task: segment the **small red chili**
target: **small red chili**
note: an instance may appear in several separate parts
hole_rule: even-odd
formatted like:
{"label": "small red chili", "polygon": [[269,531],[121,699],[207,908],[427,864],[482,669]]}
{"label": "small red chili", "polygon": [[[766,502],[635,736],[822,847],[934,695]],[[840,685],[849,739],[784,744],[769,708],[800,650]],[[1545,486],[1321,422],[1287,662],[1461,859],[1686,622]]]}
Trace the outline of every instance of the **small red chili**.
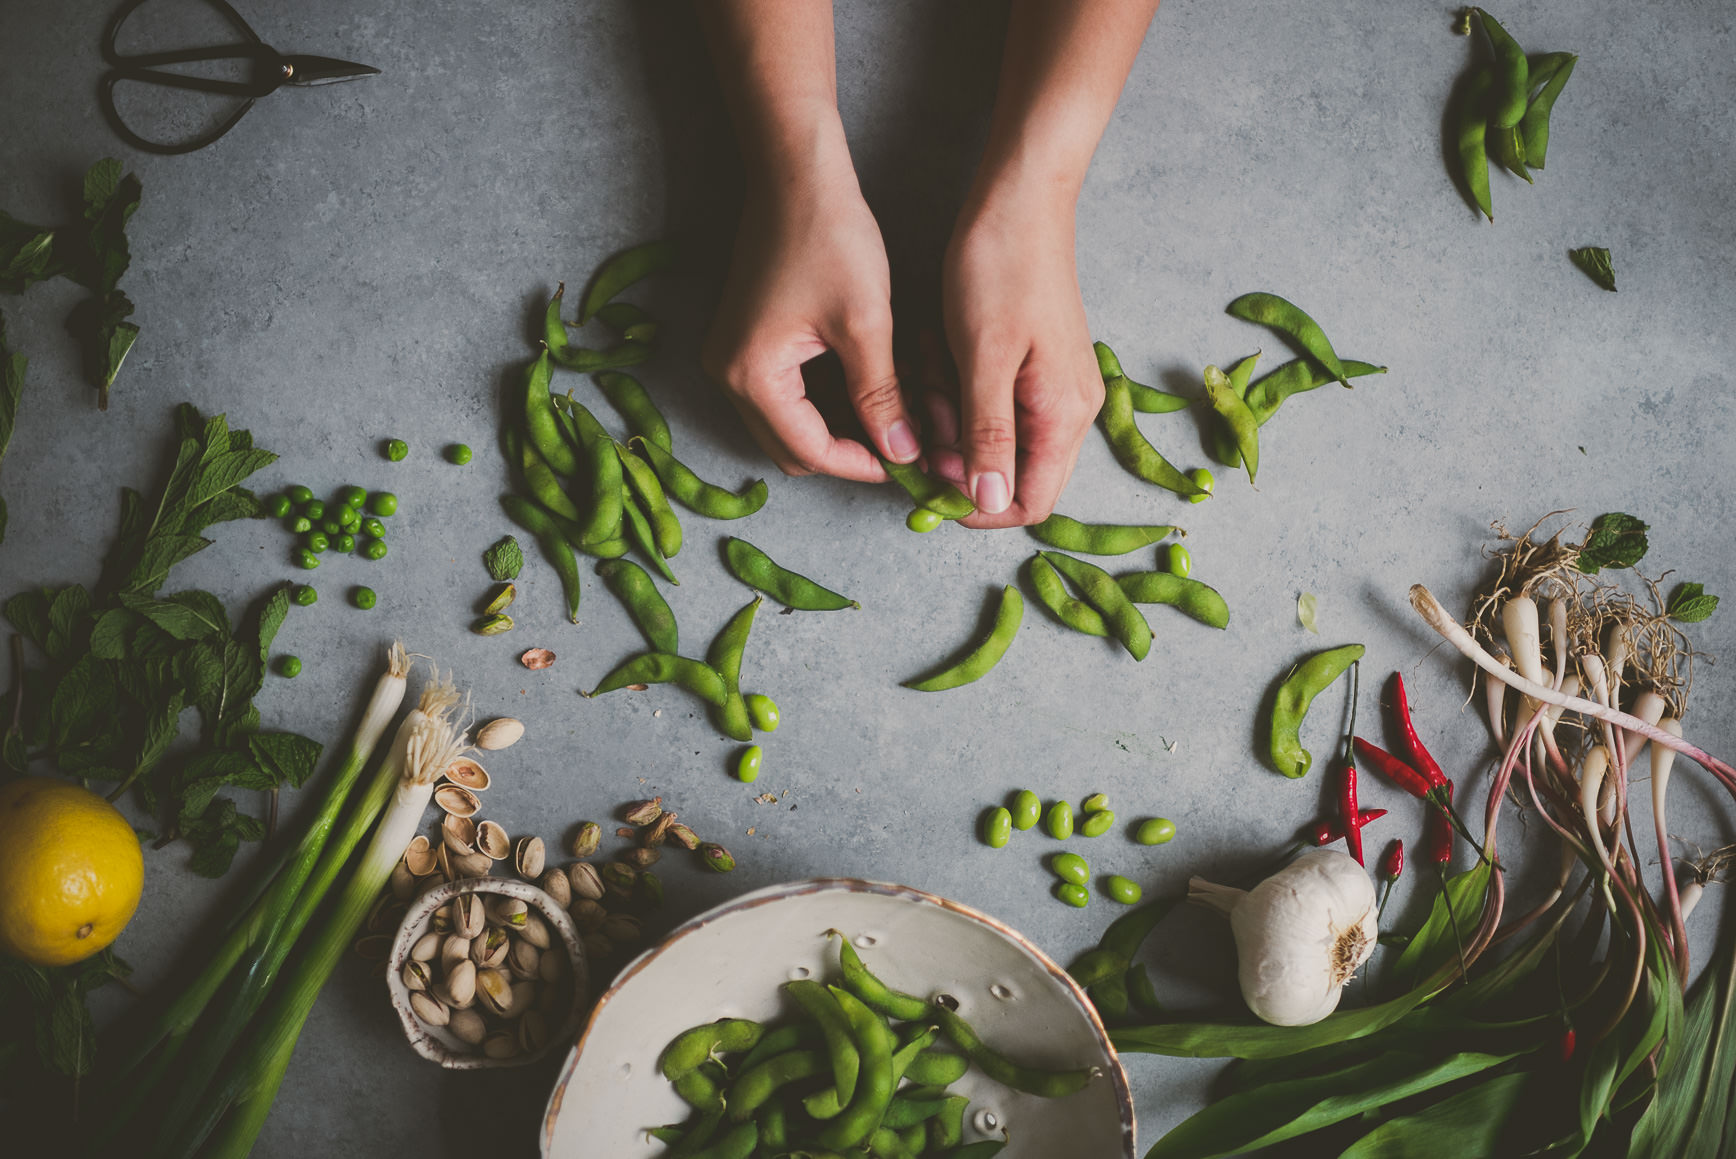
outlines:
{"label": "small red chili", "polygon": [[[1345,837],[1345,826],[1342,817],[1318,823],[1312,833],[1312,843],[1318,846],[1324,846]],[[1368,809],[1359,811],[1356,824],[1357,830],[1365,827],[1371,822],[1385,816],[1387,811],[1383,809]]]}
{"label": "small red chili", "polygon": [[1339,793],[1340,816],[1346,821],[1345,835],[1347,850],[1360,866],[1365,864],[1361,829],[1350,821],[1359,816],[1357,793],[1357,770],[1353,761],[1345,761],[1342,766]]}
{"label": "small red chili", "polygon": [[1378,867],[1378,873],[1381,880],[1389,885],[1399,879],[1402,874],[1404,866],[1404,848],[1402,840],[1394,839],[1388,846],[1384,852]]}
{"label": "small red chili", "polygon": [[1572,1059],[1576,1044],[1576,1033],[1571,1027],[1564,1031],[1560,1041],[1560,1055],[1563,1062]]}
{"label": "small red chili", "polygon": [[[1430,860],[1437,865],[1444,865],[1451,860],[1455,835],[1453,826],[1446,812],[1440,809],[1431,809],[1427,822],[1427,843]],[[1454,785],[1449,779],[1445,784],[1445,804],[1450,808],[1453,799]]]}
{"label": "small red chili", "polygon": [[1428,799],[1431,786],[1425,777],[1415,769],[1391,754],[1360,737],[1353,739],[1354,752],[1363,762],[1371,765],[1381,774],[1409,794],[1420,799]]}
{"label": "small red chili", "polygon": [[1437,788],[1445,784],[1447,780],[1443,771],[1421,741],[1414,726],[1402,675],[1395,672],[1394,677],[1395,692],[1394,705],[1410,760],[1415,769],[1421,773],[1430,787]]}

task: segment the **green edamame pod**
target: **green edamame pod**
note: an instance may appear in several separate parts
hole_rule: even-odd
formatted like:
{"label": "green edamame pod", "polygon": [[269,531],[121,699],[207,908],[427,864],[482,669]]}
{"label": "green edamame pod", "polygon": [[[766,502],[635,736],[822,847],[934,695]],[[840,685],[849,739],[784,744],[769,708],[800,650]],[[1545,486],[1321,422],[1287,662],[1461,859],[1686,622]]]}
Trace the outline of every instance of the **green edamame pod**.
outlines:
{"label": "green edamame pod", "polygon": [[527,370],[522,402],[525,430],[529,443],[559,476],[569,476],[576,472],[578,465],[571,448],[562,435],[549,391],[551,372],[549,355],[546,348]]}
{"label": "green edamame pod", "polygon": [[1311,357],[1318,361],[1339,382],[1348,389],[1349,385],[1343,366],[1320,326],[1304,311],[1280,296],[1267,292],[1253,292],[1234,299],[1226,309],[1230,315],[1265,326],[1291,338]]}
{"label": "green edamame pod", "polygon": [[[1000,1154],[1007,1144],[1006,1138],[999,1140],[985,1140],[960,1147],[947,1156],[947,1159],[992,1159]],[[1003,1137],[1007,1133],[1003,1129]]]}
{"label": "green edamame pod", "polygon": [[1109,630],[1100,613],[1070,594],[1052,565],[1043,558],[1043,553],[1039,552],[1031,558],[1028,569],[1029,579],[1039,600],[1060,622],[1076,631],[1093,636],[1108,637]]}
{"label": "green edamame pod", "polygon": [[[1230,466],[1240,465],[1240,454],[1233,435],[1226,423],[1220,419],[1210,424],[1208,442],[1211,455],[1220,462]],[[1248,399],[1249,381],[1262,352],[1257,351],[1252,355],[1244,358],[1231,368],[1227,375],[1229,387],[1241,398]]]}
{"label": "green edamame pod", "polygon": [[955,1095],[945,1098],[945,1105],[939,1114],[928,1122],[927,1141],[930,1151],[946,1155],[949,1149],[958,1147],[962,1140],[963,1117],[969,1103],[968,1097]]}
{"label": "green edamame pod", "polygon": [[654,343],[659,325],[649,313],[637,305],[626,302],[611,302],[599,308],[593,316],[619,333],[628,341],[644,343]]}
{"label": "green edamame pod", "polygon": [[673,1080],[683,1074],[696,1069],[709,1059],[719,1054],[752,1049],[766,1032],[759,1022],[743,1019],[723,1019],[691,1028],[670,1041],[660,1058],[659,1066],[665,1078]]}
{"label": "green edamame pod", "polygon": [[1029,790],[1020,790],[1014,796],[1010,811],[1012,828],[1021,831],[1027,831],[1034,827],[1040,819],[1041,811],[1040,801],[1036,794]]}
{"label": "green edamame pod", "polygon": [[775,1098],[763,1105],[756,1121],[759,1125],[759,1136],[758,1145],[766,1151],[773,1153],[780,1153],[786,1149],[788,1140],[787,1135],[788,1129],[786,1108],[781,1100]]}
{"label": "green edamame pod", "polygon": [[838,937],[840,944],[840,966],[845,988],[874,1010],[902,1021],[917,1021],[925,1018],[930,1004],[926,1001],[892,989],[867,969],[853,945],[840,931],[832,930],[828,934]]}
{"label": "green edamame pod", "polygon": [[796,1050],[773,1057],[744,1072],[730,1085],[727,1097],[728,1116],[732,1121],[741,1122],[751,1119],[758,1110],[784,1086],[824,1073],[828,1065],[825,1057],[816,1051]]}
{"label": "green edamame pod", "polygon": [[648,574],[635,563],[624,559],[613,559],[600,562],[595,569],[628,610],[630,616],[655,651],[674,654],[679,652],[677,623],[672,611]]}
{"label": "green edamame pod", "polygon": [[963,1055],[930,1049],[920,1052],[905,1069],[904,1077],[914,1084],[946,1086],[961,1079],[968,1070],[969,1060]]}
{"label": "green edamame pod", "polygon": [[1161,1016],[1164,1012],[1164,1008],[1157,996],[1146,965],[1141,963],[1129,967],[1124,976],[1124,986],[1127,991],[1132,1007],[1141,1013],[1151,1017]]}
{"label": "green edamame pod", "polygon": [[630,442],[648,460],[670,496],[697,513],[715,519],[737,519],[753,514],[764,506],[769,493],[765,480],[757,480],[738,493],[704,481],[665,449],[641,438],[636,438]]}
{"label": "green edamame pod", "polygon": [[[1261,425],[1269,421],[1285,400],[1296,394],[1313,390],[1337,379],[1307,359],[1297,359],[1283,365],[1251,384],[1246,394],[1246,401]],[[1388,368],[1357,360],[1344,359],[1340,363],[1347,377],[1353,378],[1387,373]]]}
{"label": "green edamame pod", "polygon": [[1129,1008],[1129,998],[1126,988],[1124,971],[1119,971],[1110,977],[1087,988],[1088,997],[1106,1022],[1115,1022],[1126,1018]]}
{"label": "green edamame pod", "polygon": [[[621,498],[626,536],[642,553],[657,571],[670,583],[679,586],[679,580],[675,577],[666,560],[660,551],[649,520],[634,496],[624,486],[621,491]],[[609,448],[598,448],[604,453],[608,453]]]}
{"label": "green edamame pod", "polygon": [[1024,611],[1024,600],[1014,586],[1008,585],[1002,591],[993,626],[987,637],[960,661],[925,679],[906,682],[904,686],[918,691],[937,691],[959,687],[979,680],[999,662],[1016,637]]}
{"label": "green edamame pod", "polygon": [[569,344],[569,340],[565,325],[561,318],[564,293],[564,280],[558,284],[557,289],[545,310],[543,343],[546,349],[557,358],[565,354]]}
{"label": "green edamame pod", "polygon": [[1199,581],[1165,572],[1138,572],[1117,577],[1116,582],[1131,601],[1142,604],[1164,604],[1172,606],[1202,623],[1218,629],[1226,629],[1229,618],[1227,605],[1219,593]]}
{"label": "green edamame pod", "polygon": [[914,463],[899,464],[881,458],[882,465],[891,479],[905,490],[917,507],[933,511],[944,519],[957,520],[968,516],[976,510],[974,503],[951,483],[930,477]]}
{"label": "green edamame pod", "polygon": [[659,555],[665,559],[671,559],[678,555],[682,545],[682,531],[679,520],[670,506],[655,473],[650,466],[620,443],[614,443],[614,449],[622,465],[625,475],[642,511],[646,517]]}
{"label": "green edamame pod", "polygon": [[1010,811],[1004,807],[998,807],[988,811],[983,822],[983,842],[990,847],[997,849],[1004,848],[1009,842],[1012,829],[1012,819]]}
{"label": "green edamame pod", "polygon": [[1044,544],[1061,550],[1096,555],[1123,555],[1160,541],[1178,529],[1170,525],[1126,525],[1085,523],[1060,514],[1053,514],[1042,522],[1027,528],[1030,534]]}
{"label": "green edamame pod", "polygon": [[878,1015],[848,990],[832,987],[832,992],[850,1025],[860,1058],[860,1066],[855,1095],[848,1105],[818,1133],[822,1145],[838,1150],[844,1150],[854,1146],[873,1133],[892,1097],[896,1085],[892,1071],[892,1041],[890,1033]]}
{"label": "green edamame pod", "polygon": [[837,1000],[826,986],[809,978],[786,983],[783,988],[819,1025],[825,1042],[834,1082],[833,1089],[840,1107],[847,1105],[854,1095],[860,1068],[860,1056],[852,1036],[850,1024]]}
{"label": "green edamame pod", "polygon": [[769,1058],[793,1049],[814,1047],[820,1044],[821,1038],[818,1026],[804,1022],[767,1030],[737,1063],[736,1070],[742,1072]]}
{"label": "green edamame pod", "polygon": [[1492,200],[1489,180],[1487,146],[1487,102],[1495,79],[1488,68],[1479,69],[1467,86],[1451,121],[1455,152],[1460,162],[1461,174],[1474,205],[1492,222]]}
{"label": "green edamame pod", "polygon": [[1539,170],[1544,168],[1550,133],[1550,121],[1552,108],[1572,73],[1578,57],[1567,53],[1549,53],[1540,58],[1531,70],[1533,80],[1544,79],[1543,88],[1531,100],[1521,121],[1520,128],[1526,165]]}
{"label": "green edamame pod", "polygon": [[576,522],[580,521],[580,513],[570,498],[561,487],[553,471],[537,450],[527,442],[519,440],[519,462],[526,491],[543,507],[565,518]]}
{"label": "green edamame pod", "polygon": [[1207,493],[1162,456],[1147,440],[1134,421],[1130,392],[1125,378],[1115,378],[1105,381],[1105,399],[1099,416],[1108,442],[1114,455],[1124,468],[1139,478],[1184,496],[1202,495]]}
{"label": "green edamame pod", "polygon": [[501,505],[511,519],[535,537],[544,555],[555,569],[561,581],[571,621],[577,623],[581,597],[581,584],[578,564],[571,545],[545,512],[532,503],[519,496],[508,493],[501,496]]}
{"label": "green edamame pod", "polygon": [[684,1159],[751,1159],[758,1147],[759,1131],[757,1123],[750,1121],[737,1125],[711,1145],[684,1157]]}
{"label": "green edamame pod", "polygon": [[727,693],[725,703],[711,713],[714,725],[732,739],[743,742],[752,741],[751,719],[739,688],[740,669],[745,648],[761,599],[757,596],[736,612],[714,639],[707,653],[707,662],[723,679]]}
{"label": "green edamame pod", "polygon": [[588,516],[579,522],[580,543],[589,544],[624,538],[625,523],[624,500],[624,485],[620,460],[613,450],[613,441],[605,437],[585,442],[589,470],[590,500]]}
{"label": "green edamame pod", "polygon": [[619,343],[603,351],[570,345],[558,350],[550,350],[553,360],[565,368],[582,373],[593,373],[598,371],[631,367],[646,362],[654,349],[648,343],[628,341]]}
{"label": "green edamame pod", "polygon": [[594,697],[634,684],[674,683],[714,705],[722,706],[728,697],[722,679],[714,669],[699,661],[664,653],[648,652],[631,657],[611,671],[587,696]]}
{"label": "green edamame pod", "polygon": [[667,422],[648,392],[635,377],[615,371],[607,371],[594,375],[594,381],[617,412],[622,416],[631,432],[666,451],[672,450],[672,438]]}
{"label": "green edamame pod", "polygon": [[747,586],[763,592],[787,606],[799,610],[821,610],[860,609],[860,604],[776,563],[760,549],[742,539],[731,537],[725,542],[726,562],[732,574]]}
{"label": "green edamame pod", "polygon": [[1143,660],[1149,652],[1152,637],[1149,625],[1133,603],[1109,574],[1095,565],[1061,553],[1043,552],[1044,558],[1079,589],[1087,601],[1101,613],[1112,634],[1136,660]]}
{"label": "green edamame pod", "polygon": [[580,307],[578,321],[581,325],[596,314],[600,308],[631,286],[644,278],[667,270],[673,266],[678,252],[673,242],[654,241],[639,245],[610,257],[595,272]]}
{"label": "green edamame pod", "polygon": [[1298,665],[1279,687],[1273,712],[1270,740],[1270,757],[1275,767],[1287,777],[1298,778],[1306,774],[1311,764],[1311,754],[1300,744],[1300,729],[1313,700],[1364,655],[1364,645],[1352,644],[1314,654]]}
{"label": "green edamame pod", "polygon": [[1230,385],[1228,376],[1215,366],[1207,365],[1203,377],[1208,402],[1227,426],[1252,484],[1256,477],[1259,455],[1257,418],[1247,404]]}
{"label": "green edamame pod", "polygon": [[1191,404],[1185,397],[1161,391],[1128,378],[1117,357],[1105,343],[1095,342],[1092,346],[1097,357],[1100,373],[1106,382],[1113,377],[1125,385],[1133,410],[1143,413],[1170,413],[1185,409]]}
{"label": "green edamame pod", "polygon": [[1493,82],[1489,110],[1489,124],[1498,129],[1510,129],[1518,126],[1525,112],[1529,90],[1529,67],[1526,54],[1495,18],[1480,8],[1473,8],[1472,13],[1478,18],[1494,50]]}
{"label": "green edamame pod", "polygon": [[991,1079],[1013,1089],[1043,1097],[1063,1097],[1082,1089],[1102,1073],[1097,1067],[1050,1070],[1015,1063],[987,1046],[964,1017],[938,1004],[931,1004],[929,1016],[947,1038],[962,1051]]}
{"label": "green edamame pod", "polygon": [[[901,1095],[892,1099],[882,1120],[883,1127],[898,1131],[913,1126],[924,1124],[945,1109],[945,1099],[912,1099]],[[964,1061],[961,1056],[952,1056]]]}

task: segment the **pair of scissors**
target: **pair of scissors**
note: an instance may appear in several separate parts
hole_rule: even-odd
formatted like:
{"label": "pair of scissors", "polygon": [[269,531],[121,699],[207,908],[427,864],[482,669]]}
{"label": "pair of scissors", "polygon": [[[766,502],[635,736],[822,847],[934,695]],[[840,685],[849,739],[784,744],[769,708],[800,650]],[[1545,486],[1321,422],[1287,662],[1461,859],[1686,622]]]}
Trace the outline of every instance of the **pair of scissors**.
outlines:
{"label": "pair of scissors", "polygon": [[[236,125],[258,99],[286,85],[309,86],[329,84],[379,74],[380,70],[364,64],[311,55],[285,55],[266,45],[226,0],[205,0],[245,38],[241,43],[124,56],[116,50],[116,39],[124,23],[147,0],[126,0],[107,26],[102,47],[104,59],[112,69],[101,78],[100,95],[103,110],[113,129],[129,144],[146,152],[169,155],[187,153],[214,143]],[[133,81],[244,99],[241,104],[216,127],[192,139],[178,142],[149,141],[125,124],[114,103],[114,88],[122,81]],[[252,73],[247,81],[232,81],[187,74],[161,67],[219,60],[248,61]]]}

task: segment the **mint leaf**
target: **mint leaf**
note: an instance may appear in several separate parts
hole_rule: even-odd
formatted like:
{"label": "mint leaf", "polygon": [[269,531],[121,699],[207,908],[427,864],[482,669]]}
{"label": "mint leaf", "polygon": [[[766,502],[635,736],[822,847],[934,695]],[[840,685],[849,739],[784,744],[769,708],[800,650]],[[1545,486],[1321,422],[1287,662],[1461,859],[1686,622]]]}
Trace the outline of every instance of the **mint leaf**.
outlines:
{"label": "mint leaf", "polygon": [[22,222],[0,211],[0,292],[21,293],[37,282],[45,280],[63,272],[55,258],[55,231]]}
{"label": "mint leaf", "polygon": [[1612,268],[1610,251],[1606,248],[1598,247],[1582,247],[1569,251],[1569,258],[1576,266],[1602,288],[1615,293],[1616,286]]}
{"label": "mint leaf", "polygon": [[492,579],[497,582],[508,582],[516,579],[521,572],[524,561],[522,551],[515,537],[508,535],[488,549],[484,555],[484,563]]}
{"label": "mint leaf", "polygon": [[186,641],[228,636],[229,630],[227,615],[219,601],[208,593],[200,591],[178,593],[163,601],[124,593],[118,598],[124,608],[141,616],[175,639]]}
{"label": "mint leaf", "polygon": [[1575,566],[1584,573],[1593,574],[1602,568],[1625,568],[1634,566],[1645,555],[1649,545],[1645,534],[1650,526],[1633,516],[1617,512],[1602,514],[1592,521],[1587,539],[1580,547]]}
{"label": "mint leaf", "polygon": [[1666,616],[1681,623],[1696,623],[1706,620],[1715,610],[1719,602],[1719,596],[1704,594],[1704,586],[1699,583],[1683,583],[1678,585],[1671,595],[1666,606]]}
{"label": "mint leaf", "polygon": [[299,735],[286,732],[262,732],[248,737],[249,748],[259,766],[272,775],[279,784],[287,783],[294,788],[300,788],[313,773],[322,750],[321,744]]}

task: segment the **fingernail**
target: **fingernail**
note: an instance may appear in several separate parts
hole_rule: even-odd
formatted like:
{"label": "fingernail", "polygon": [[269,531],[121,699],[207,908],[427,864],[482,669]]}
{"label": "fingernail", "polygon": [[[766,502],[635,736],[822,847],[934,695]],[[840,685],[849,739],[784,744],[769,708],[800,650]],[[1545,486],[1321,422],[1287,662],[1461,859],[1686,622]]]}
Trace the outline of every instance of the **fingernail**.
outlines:
{"label": "fingernail", "polygon": [[978,508],[986,514],[998,514],[1006,510],[1010,504],[1010,493],[1005,476],[999,472],[988,472],[978,476],[975,482],[973,500]]}
{"label": "fingernail", "polygon": [[920,446],[910,425],[903,420],[898,420],[887,430],[887,441],[891,457],[895,462],[904,463],[914,460],[920,452]]}

